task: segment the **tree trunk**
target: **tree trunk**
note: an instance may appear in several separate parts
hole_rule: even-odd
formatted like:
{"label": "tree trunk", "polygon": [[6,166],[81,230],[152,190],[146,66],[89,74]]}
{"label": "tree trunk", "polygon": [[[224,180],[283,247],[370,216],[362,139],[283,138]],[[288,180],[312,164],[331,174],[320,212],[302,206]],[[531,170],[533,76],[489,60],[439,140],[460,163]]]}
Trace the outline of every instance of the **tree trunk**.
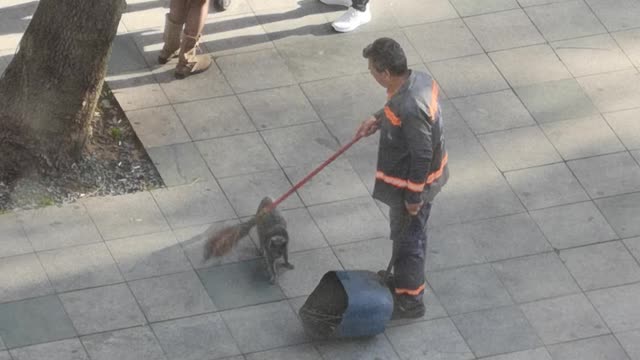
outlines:
{"label": "tree trunk", "polygon": [[80,159],[87,140],[91,134],[91,120],[101,92],[112,42],[116,34],[119,21],[126,5],[125,0],[40,0],[34,15],[20,42],[19,50],[0,79],[0,181],[32,164],[24,164],[28,158],[55,167]]}

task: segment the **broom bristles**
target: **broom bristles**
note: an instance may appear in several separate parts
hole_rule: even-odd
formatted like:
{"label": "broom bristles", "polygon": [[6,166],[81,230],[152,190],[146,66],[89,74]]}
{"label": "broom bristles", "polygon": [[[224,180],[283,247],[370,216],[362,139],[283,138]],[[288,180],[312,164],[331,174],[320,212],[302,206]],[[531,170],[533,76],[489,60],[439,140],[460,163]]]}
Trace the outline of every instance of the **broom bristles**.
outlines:
{"label": "broom bristles", "polygon": [[218,257],[223,256],[230,252],[239,241],[241,239],[247,235],[256,222],[255,216],[249,220],[249,221],[235,225],[226,227],[210,235],[206,241],[204,259],[208,259],[212,256]]}

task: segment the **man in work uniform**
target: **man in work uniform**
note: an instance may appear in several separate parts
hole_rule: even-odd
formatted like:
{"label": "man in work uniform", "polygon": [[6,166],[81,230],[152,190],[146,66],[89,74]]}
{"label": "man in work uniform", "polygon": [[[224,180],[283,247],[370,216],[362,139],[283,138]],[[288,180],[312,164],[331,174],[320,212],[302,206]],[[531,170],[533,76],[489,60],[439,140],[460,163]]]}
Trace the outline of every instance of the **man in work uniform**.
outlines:
{"label": "man in work uniform", "polygon": [[380,129],[380,137],[376,176],[373,197],[388,205],[391,231],[390,237],[394,244],[394,274],[388,284],[394,293],[394,318],[421,318],[425,312],[423,297],[425,286],[426,227],[433,199],[447,181],[449,174],[443,135],[443,127],[438,98],[438,85],[428,74],[408,69],[405,54],[401,47],[395,40],[388,38],[379,38],[363,50],[363,56],[368,59],[370,73],[380,85],[387,89],[388,100],[384,108],[363,122],[355,135],[368,136]]}

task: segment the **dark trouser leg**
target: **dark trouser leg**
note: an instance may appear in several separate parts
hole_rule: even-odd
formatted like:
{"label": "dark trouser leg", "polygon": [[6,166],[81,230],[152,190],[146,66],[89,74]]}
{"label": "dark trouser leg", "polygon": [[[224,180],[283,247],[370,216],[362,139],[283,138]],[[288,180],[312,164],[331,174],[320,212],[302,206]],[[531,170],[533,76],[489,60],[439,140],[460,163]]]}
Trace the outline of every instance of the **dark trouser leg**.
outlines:
{"label": "dark trouser leg", "polygon": [[370,0],[352,0],[352,7],[356,9],[356,10],[363,11],[363,13],[366,9],[366,6],[369,1]]}

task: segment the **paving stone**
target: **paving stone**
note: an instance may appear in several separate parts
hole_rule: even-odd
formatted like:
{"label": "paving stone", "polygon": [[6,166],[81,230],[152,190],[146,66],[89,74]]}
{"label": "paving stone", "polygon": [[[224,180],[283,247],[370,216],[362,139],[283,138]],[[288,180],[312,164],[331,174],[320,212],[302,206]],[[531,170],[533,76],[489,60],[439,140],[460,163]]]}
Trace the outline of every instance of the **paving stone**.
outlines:
{"label": "paving stone", "polygon": [[627,28],[638,27],[640,23],[638,19],[640,19],[640,4],[631,0],[614,0],[613,2],[605,0],[586,0],[587,3],[609,31],[613,31],[622,30]]}
{"label": "paving stone", "polygon": [[597,205],[609,223],[620,237],[625,238],[640,235],[640,194],[631,194],[602,199],[596,201]]}
{"label": "paving stone", "polygon": [[629,355],[631,360],[635,360],[640,359],[640,330],[635,330],[637,331],[633,331],[615,334],[616,337],[623,347],[628,355]]}
{"label": "paving stone", "polygon": [[640,107],[640,74],[634,70],[625,70],[623,71],[594,75],[578,78],[577,80],[599,110],[604,113]]}
{"label": "paving stone", "polygon": [[147,64],[145,59],[138,50],[134,37],[130,34],[123,33],[116,36],[112,43],[111,53],[108,59],[107,72],[110,75],[116,75],[138,70],[147,70]]}
{"label": "paving stone", "polygon": [[506,11],[489,14],[470,17],[463,19],[483,47],[487,52],[544,43],[544,39],[536,29],[522,9],[515,9]]}
{"label": "paving stone", "polygon": [[552,3],[555,3],[567,1],[568,0],[517,0],[518,2],[523,8],[532,6],[541,5]]}
{"label": "paving stone", "polygon": [[640,237],[636,237],[636,238],[627,239],[623,240],[623,241],[628,249],[637,260],[640,261]]}
{"label": "paving stone", "polygon": [[[615,195],[637,191],[640,191],[640,168],[628,152],[625,152],[578,160],[571,161],[567,163],[573,172],[592,198],[596,198]],[[599,169],[596,175],[593,171],[593,169]]]}
{"label": "paving stone", "polygon": [[193,142],[189,142],[182,144],[177,144],[152,148],[148,148],[147,152],[161,176],[163,181],[166,186],[173,186],[191,183],[195,181],[213,181],[213,177],[207,165]]}
{"label": "paving stone", "polygon": [[324,358],[339,360],[358,359],[369,357],[382,360],[399,360],[392,346],[383,334],[373,337],[344,341],[337,340],[319,344],[317,348]]}
{"label": "paving stone", "polygon": [[486,360],[552,360],[548,352],[545,348],[537,348],[537,349],[521,351],[516,352],[508,354],[494,356],[486,358]]}
{"label": "paving stone", "polygon": [[12,350],[11,353],[14,360],[38,360],[42,359],[61,360],[89,360],[88,356],[78,338],[72,338],[74,339],[64,340],[48,343],[30,346]]}
{"label": "paving stone", "polygon": [[277,349],[261,352],[249,354],[246,355],[247,360],[322,360],[321,356],[315,348],[311,345],[299,345],[290,347]]}
{"label": "paving stone", "polygon": [[218,359],[240,354],[238,347],[219,314],[208,314],[176,320],[152,324],[152,328],[165,352],[170,359],[198,360],[205,359]]}
{"label": "paving stone", "polygon": [[402,3],[407,5],[405,6],[396,6],[392,7],[393,14],[399,24],[408,25],[418,24],[456,18],[457,16],[455,9],[448,1],[440,0],[432,0],[428,1],[416,0],[408,0]]}
{"label": "paving stone", "polygon": [[90,287],[106,285],[122,282],[124,281],[108,249],[104,243],[93,244],[43,252],[39,253],[40,260],[53,286],[57,292],[62,292]]}
{"label": "paving stone", "polygon": [[22,35],[26,30],[29,23],[29,20],[35,11],[35,4],[31,3],[30,5],[25,4],[9,4],[5,5],[3,1],[3,8],[10,6],[12,7],[8,9],[4,9],[0,15],[2,19],[0,27],[0,48],[5,49],[16,49],[19,45]]}
{"label": "paving stone", "polygon": [[0,349],[4,350],[5,348],[6,350],[6,347],[1,337],[0,338]]}
{"label": "paving stone", "polygon": [[606,34],[554,42],[551,44],[557,54],[574,76],[582,76],[620,70],[632,69],[633,65],[619,47],[610,35]]}
{"label": "paving stone", "polygon": [[66,293],[59,295],[66,311],[74,325],[80,335],[84,335],[99,332],[140,325],[146,322],[145,318],[129,289],[125,284],[113,285]]}
{"label": "paving stone", "polygon": [[571,75],[560,61],[550,46],[546,45],[537,45],[513,49],[494,52],[489,55],[501,73],[514,88],[533,84],[570,78]]}
{"label": "paving stone", "polygon": [[611,335],[556,345],[547,347],[554,360],[559,360],[582,359],[586,360],[607,359],[614,359],[627,360],[628,358],[624,351]]}
{"label": "paving stone", "polygon": [[41,264],[36,255],[32,254],[28,254],[2,258],[0,262],[0,303],[19,300],[34,297],[52,294],[54,290],[51,285]]}
{"label": "paving stone", "polygon": [[438,82],[451,99],[452,98],[497,91],[508,88],[507,84],[490,60],[486,55],[483,54],[429,63],[429,67]]}
{"label": "paving stone", "polygon": [[637,120],[640,113],[639,109],[630,110],[610,113],[604,114],[606,120],[612,127],[616,134],[628,149],[640,149],[640,124]]}
{"label": "paving stone", "polygon": [[320,281],[323,275],[329,271],[338,271],[344,269],[330,248],[324,248],[306,252],[293,254],[289,256],[291,263],[296,267],[293,270],[279,269],[279,278],[278,282],[287,297],[294,297],[308,295],[313,291]]}
{"label": "paving stone", "polygon": [[160,6],[155,7],[141,8],[128,8],[122,16],[122,20],[127,30],[131,32],[152,28],[160,28],[164,25],[166,9]]}
{"label": "paving stone", "polygon": [[312,218],[309,212],[306,208],[301,208],[299,209],[295,209],[282,211],[283,216],[287,222],[287,229],[290,237],[289,246],[289,252],[292,253],[301,251],[327,247],[328,245],[322,233]]}
{"label": "paving stone", "polygon": [[197,101],[179,104],[174,105],[177,113],[184,124],[192,139],[199,140],[252,132],[256,129],[240,103],[235,96],[231,96]]}
{"label": "paving stone", "polygon": [[516,93],[533,116],[540,123],[544,123],[561,120],[573,119],[599,115],[598,111],[589,98],[582,89],[577,81],[573,79],[550,81],[548,82],[515,88]]}
{"label": "paving stone", "polygon": [[110,360],[114,359],[127,360],[167,360],[152,331],[147,327],[137,327],[129,329],[99,334],[82,337],[81,340],[92,360]]}
{"label": "paving stone", "polygon": [[510,89],[498,92],[472,96],[471,97],[454,99],[452,102],[471,128],[476,134],[480,134],[495,131],[533,125],[535,122],[520,101]]}
{"label": "paving stone", "polygon": [[315,122],[320,120],[309,101],[298,85],[265,90],[239,95],[240,101],[250,116],[253,122],[260,129],[267,129],[301,124],[311,122]]}
{"label": "paving stone", "polygon": [[489,264],[483,264],[460,268],[427,273],[428,282],[431,286],[447,311],[450,315],[486,309],[512,304],[512,300],[494,272]]}
{"label": "paving stone", "polygon": [[433,271],[447,268],[484,263],[486,259],[479,250],[471,234],[465,225],[456,224],[445,226],[436,226],[427,231],[427,247],[426,270]]}
{"label": "paving stone", "polygon": [[617,238],[616,234],[592,201],[585,202],[550,208],[531,212],[530,215],[536,222],[552,246],[557,249],[562,249],[607,241]]}
{"label": "paving stone", "polygon": [[[290,189],[292,185],[286,177],[282,170],[271,170],[273,171],[262,172],[239,176],[226,178],[219,180],[220,185],[227,196],[233,207],[239,216],[249,216],[255,215],[260,202],[266,196],[270,196],[273,200]],[[302,207],[303,205],[298,196],[294,193],[278,206],[282,210]]]}
{"label": "paving stone", "polygon": [[542,124],[541,127],[551,142],[565,160],[569,160],[588,157],[610,153],[623,151],[624,147],[616,135],[600,115],[583,118]]}
{"label": "paving stone", "polygon": [[0,241],[0,258],[5,257],[26,254],[34,251],[31,243],[28,239],[23,229],[23,227],[18,221],[18,217],[13,213],[0,215],[0,233],[4,234]]}
{"label": "paving stone", "polygon": [[167,230],[170,229],[165,219],[151,196],[147,191],[122,196],[112,197],[89,198],[83,201],[90,215],[104,239],[107,240]]}
{"label": "paving stone", "polygon": [[588,300],[583,294],[576,294],[558,298],[539,301],[522,305],[521,308],[530,322],[546,345],[570,341],[605,334],[609,332],[605,324]]}
{"label": "paving stone", "polygon": [[325,160],[335,152],[338,147],[334,139],[322,123],[307,124],[278,129],[267,130],[262,132],[265,141],[282,167],[299,166],[303,165],[320,163]]}
{"label": "paving stone", "polygon": [[235,213],[219,186],[214,182],[200,182],[194,184],[154,190],[152,194],[169,223],[172,228],[177,228],[210,223],[235,218]]}
{"label": "paving stone", "polygon": [[294,84],[295,80],[292,74],[289,70],[285,61],[275,49],[267,49],[254,52],[220,57],[215,60],[236,93],[248,92],[248,91],[264,89]]}
{"label": "paving stone", "polygon": [[572,249],[564,250],[560,252],[560,256],[567,267],[584,291],[636,282],[640,280],[640,268],[638,264],[626,249],[622,242],[617,241],[602,244],[598,244]]}
{"label": "paving stone", "polygon": [[367,197],[359,198],[309,207],[309,211],[330,245],[335,245],[362,240],[373,239],[381,237],[387,237],[389,233],[388,221],[382,215],[382,214],[371,198]]}
{"label": "paving stone", "polygon": [[96,227],[87,213],[86,209],[80,204],[69,204],[59,207],[51,206],[20,213],[19,218],[21,220],[27,236],[36,251],[40,251],[60,248],[70,246],[86,244],[102,241],[101,237]]}
{"label": "paving stone", "polygon": [[[265,263],[263,259],[259,259],[203,269],[198,271],[199,276],[217,309],[224,310],[269,302],[284,299],[284,295],[279,286],[269,283],[265,267]],[[279,273],[282,274],[283,270]]]}
{"label": "paving stone", "polygon": [[52,295],[16,302],[4,304],[0,304],[0,333],[7,348],[13,348],[70,338],[77,336],[74,328],[57,296]]}
{"label": "paving stone", "polygon": [[[314,37],[331,35],[331,28],[327,26],[328,18],[333,15],[330,8],[320,2],[308,1],[302,1],[298,3],[293,3],[263,7],[255,11],[257,20],[261,23],[262,27],[267,34],[269,40],[274,41],[294,39],[313,39]],[[362,27],[365,31],[370,31],[386,29],[396,24],[392,17],[387,13],[385,17],[387,20],[392,19],[392,25],[387,21],[382,21],[379,16],[367,25]],[[372,8],[373,16],[379,15],[380,6]]]}
{"label": "paving stone", "polygon": [[171,106],[165,106],[129,111],[126,114],[141,142],[146,148],[169,145],[192,141],[182,123]]}
{"label": "paving stone", "polygon": [[[303,328],[296,315],[286,301],[260,305],[222,312],[221,315],[239,345],[240,350],[244,353],[254,352],[286,346],[299,344],[307,341]],[[278,331],[271,331],[274,329],[278,329]]]}
{"label": "paving stone", "polygon": [[491,355],[522,350],[532,349],[542,345],[540,340],[520,309],[516,307],[504,307],[501,308],[455,316],[452,319],[469,345],[476,355],[481,357]]}
{"label": "paving stone", "polygon": [[124,111],[155,107],[169,104],[169,100],[151,72],[147,70],[140,70],[132,72],[109,76],[105,78],[110,88],[117,99],[119,104]]}
{"label": "paving stone", "polygon": [[581,0],[575,1],[567,1],[526,8],[526,12],[536,26],[548,41],[552,41],[575,38],[591,35],[606,33],[606,30],[587,5]]}
{"label": "paving stone", "polygon": [[640,29],[633,29],[629,30],[611,33],[613,37],[625,53],[636,66],[640,65]]}
{"label": "paving stone", "polygon": [[475,358],[473,354],[458,331],[453,323],[449,318],[441,319],[411,324],[387,329],[386,333],[390,341],[397,350],[402,359],[408,359],[421,358],[427,360],[463,360]]}
{"label": "paving stone", "polygon": [[[205,23],[201,43],[216,58],[221,56],[261,50],[273,48],[273,43],[269,39],[263,28],[245,1],[239,1],[230,8],[221,13],[215,13],[211,14]],[[231,10],[233,13],[226,13]],[[218,15],[225,17],[216,17]]]}
{"label": "paving stone", "polygon": [[[405,28],[405,34],[415,47],[423,61],[428,62],[453,58],[484,53],[483,50],[461,19],[451,20]],[[445,33],[447,34],[446,38],[441,35]]]}
{"label": "paving stone", "polygon": [[617,287],[593,291],[587,293],[589,299],[610,328],[614,332],[618,332],[638,329],[640,322],[640,307],[638,307],[638,298],[640,298],[640,283]]}
{"label": "paving stone", "polygon": [[393,242],[387,238],[377,238],[379,239],[368,240],[350,243],[333,247],[334,251],[340,262],[346,270],[367,270],[376,271],[386,268],[391,257]]}
{"label": "paving stone", "polygon": [[555,164],[542,166],[505,173],[505,177],[524,204],[530,210],[539,209],[559,205],[589,200],[589,198],[583,188],[564,163]]}
{"label": "paving stone", "polygon": [[580,288],[576,284],[558,256],[554,253],[547,253],[493,263],[493,267],[500,279],[516,302],[520,303],[559,296],[573,293],[580,292]]}
{"label": "paving stone", "polygon": [[478,1],[470,0],[452,0],[450,1],[457,10],[459,14],[463,17],[483,14],[486,13],[490,13],[518,8],[519,6],[516,0],[482,0]]}

